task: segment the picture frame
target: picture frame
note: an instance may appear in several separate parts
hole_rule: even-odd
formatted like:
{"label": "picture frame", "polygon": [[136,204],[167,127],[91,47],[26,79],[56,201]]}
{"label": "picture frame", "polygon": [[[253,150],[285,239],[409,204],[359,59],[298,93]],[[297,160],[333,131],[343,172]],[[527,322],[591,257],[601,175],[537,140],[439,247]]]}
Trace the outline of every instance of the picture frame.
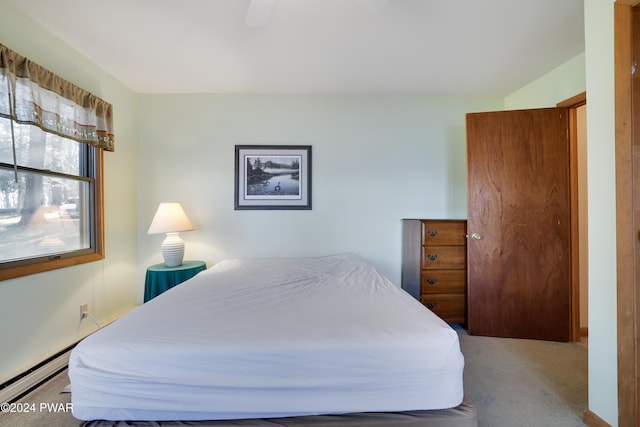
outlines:
{"label": "picture frame", "polygon": [[311,146],[307,145],[235,145],[235,210],[310,210],[312,206],[311,190],[312,152]]}

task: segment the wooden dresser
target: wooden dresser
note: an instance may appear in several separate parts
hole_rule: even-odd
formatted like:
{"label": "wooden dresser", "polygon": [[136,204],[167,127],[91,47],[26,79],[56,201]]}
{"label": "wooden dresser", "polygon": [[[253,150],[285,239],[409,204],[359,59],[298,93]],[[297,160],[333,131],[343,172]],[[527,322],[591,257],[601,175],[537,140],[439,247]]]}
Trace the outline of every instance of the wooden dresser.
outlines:
{"label": "wooden dresser", "polygon": [[428,308],[448,323],[466,324],[467,318],[466,230],[466,220],[404,219],[403,227],[402,288],[419,300]]}

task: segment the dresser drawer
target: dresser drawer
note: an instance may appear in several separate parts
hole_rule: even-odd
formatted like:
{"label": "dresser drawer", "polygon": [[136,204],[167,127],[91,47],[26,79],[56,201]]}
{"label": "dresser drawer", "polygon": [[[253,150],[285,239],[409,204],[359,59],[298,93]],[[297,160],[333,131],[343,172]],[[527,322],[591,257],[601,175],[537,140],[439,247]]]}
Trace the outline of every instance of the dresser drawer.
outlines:
{"label": "dresser drawer", "polygon": [[422,246],[421,268],[426,269],[466,269],[466,246]]}
{"label": "dresser drawer", "polygon": [[437,246],[444,245],[466,245],[466,221],[422,221],[422,241],[423,245],[433,245]]}
{"label": "dresser drawer", "polygon": [[421,270],[421,294],[436,293],[466,293],[466,275],[465,270]]}
{"label": "dresser drawer", "polygon": [[456,319],[462,319],[466,318],[466,298],[465,294],[452,294],[428,295],[421,295],[421,303],[444,320],[447,321],[456,321]]}

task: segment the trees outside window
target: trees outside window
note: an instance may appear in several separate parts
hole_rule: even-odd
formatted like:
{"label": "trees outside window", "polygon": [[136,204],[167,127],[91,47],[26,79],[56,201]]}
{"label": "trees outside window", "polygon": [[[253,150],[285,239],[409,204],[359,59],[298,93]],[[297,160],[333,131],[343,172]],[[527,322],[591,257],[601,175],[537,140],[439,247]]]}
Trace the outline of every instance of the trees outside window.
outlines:
{"label": "trees outside window", "polygon": [[81,256],[101,254],[99,226],[102,208],[99,199],[101,183],[98,179],[101,175],[97,173],[100,163],[97,158],[100,150],[87,144],[83,144],[42,130],[36,126],[13,123],[8,119],[0,118],[0,263],[2,270],[18,267],[40,265],[36,270],[42,269],[47,263],[64,264],[64,260]]}

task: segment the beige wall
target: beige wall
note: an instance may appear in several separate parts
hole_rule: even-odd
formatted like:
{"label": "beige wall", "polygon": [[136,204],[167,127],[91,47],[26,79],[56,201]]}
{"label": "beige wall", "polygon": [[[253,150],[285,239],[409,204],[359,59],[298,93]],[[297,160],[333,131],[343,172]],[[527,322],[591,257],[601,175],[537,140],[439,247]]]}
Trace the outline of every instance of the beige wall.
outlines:
{"label": "beige wall", "polygon": [[554,107],[558,103],[572,97],[585,91],[586,83],[585,54],[583,53],[561,65],[505,97],[504,102],[506,110]]}
{"label": "beige wall", "polygon": [[[400,283],[401,249],[401,219],[406,218],[466,218],[466,161],[465,116],[467,112],[502,109],[502,99],[435,98],[416,96],[346,95],[202,95],[140,95],[140,151],[146,153],[139,169],[139,256],[141,267],[162,261],[159,247],[163,236],[149,236],[145,234],[158,203],[162,201],[180,200],[194,224],[195,231],[181,234],[186,243],[186,257],[213,263],[227,257],[268,256],[316,256],[348,251],[353,251],[370,260],[396,283]],[[311,144],[313,157],[312,184],[313,209],[309,211],[234,211],[234,148],[235,144]]]}
{"label": "beige wall", "polygon": [[589,317],[589,409],[614,427],[618,425],[617,352],[616,208],[615,160],[614,37],[613,0],[585,0],[585,23],[587,111],[588,215]]}

